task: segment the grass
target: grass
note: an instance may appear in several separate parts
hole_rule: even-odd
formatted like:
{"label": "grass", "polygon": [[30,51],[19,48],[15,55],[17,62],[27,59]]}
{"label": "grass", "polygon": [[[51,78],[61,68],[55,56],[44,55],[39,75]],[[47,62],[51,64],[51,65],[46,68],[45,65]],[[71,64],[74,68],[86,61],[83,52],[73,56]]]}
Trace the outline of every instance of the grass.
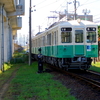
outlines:
{"label": "grass", "polygon": [[10,61],[11,64],[24,63],[26,63],[28,61],[28,57],[29,58],[27,53],[23,52],[18,53],[18,51],[16,54],[16,51],[13,55],[13,57]]}
{"label": "grass", "polygon": [[10,64],[9,63],[5,63],[4,66],[4,72],[0,71],[0,88],[1,88],[3,84],[7,81],[12,74],[15,69],[15,67],[14,67]]}
{"label": "grass", "polygon": [[100,62],[99,62],[94,63],[96,64],[92,63],[92,68],[91,66],[89,70],[94,70],[92,71],[100,72]]}
{"label": "grass", "polygon": [[53,75],[52,75],[49,73],[45,73],[37,74],[37,64],[35,61],[31,66],[23,64],[25,65],[21,66],[17,72],[16,77],[12,80],[4,98],[4,100],[76,100],[75,97],[71,96],[70,94],[70,90],[68,89],[59,82],[60,81],[53,80]]}
{"label": "grass", "polygon": [[[10,83],[10,85],[5,95],[3,100],[76,100],[76,98],[75,97],[70,95],[70,89],[68,89],[64,86],[58,81],[57,80],[53,80],[53,75],[52,75],[49,73],[45,73],[37,74],[37,62],[34,62],[30,67],[28,64],[22,63],[17,60],[15,61],[16,58],[19,58],[21,57],[21,59],[25,58],[24,63],[27,59],[27,55],[23,56],[25,55],[18,53],[20,54],[15,53],[14,57],[15,59],[12,60],[12,64],[6,63],[5,62],[4,68],[5,72],[4,73],[0,72],[0,89],[2,86],[9,78],[16,69],[16,68],[20,68],[17,71],[16,75],[12,80]],[[95,62],[97,63],[95,64],[92,63],[92,67],[89,69],[95,71],[100,72],[100,63]]]}

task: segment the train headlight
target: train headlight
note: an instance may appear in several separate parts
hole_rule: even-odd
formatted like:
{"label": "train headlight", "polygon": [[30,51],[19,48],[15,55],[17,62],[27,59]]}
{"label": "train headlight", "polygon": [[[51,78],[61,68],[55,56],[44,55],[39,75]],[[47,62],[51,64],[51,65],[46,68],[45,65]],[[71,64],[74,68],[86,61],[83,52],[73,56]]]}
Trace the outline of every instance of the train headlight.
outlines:
{"label": "train headlight", "polygon": [[64,31],[66,31],[66,28],[64,28]]}
{"label": "train headlight", "polygon": [[86,61],[86,60],[85,56],[84,59],[82,56],[82,61]]}
{"label": "train headlight", "polygon": [[80,23],[81,21],[81,19],[77,19],[77,22]]}

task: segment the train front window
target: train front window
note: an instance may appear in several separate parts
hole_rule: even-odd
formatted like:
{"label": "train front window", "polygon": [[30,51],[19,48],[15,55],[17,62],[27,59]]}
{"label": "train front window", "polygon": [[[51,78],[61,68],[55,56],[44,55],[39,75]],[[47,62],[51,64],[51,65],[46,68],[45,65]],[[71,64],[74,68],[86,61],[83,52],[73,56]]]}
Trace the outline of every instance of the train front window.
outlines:
{"label": "train front window", "polygon": [[87,43],[95,43],[96,41],[96,32],[87,32]]}
{"label": "train front window", "polygon": [[75,30],[75,43],[83,43],[83,30]]}
{"label": "train front window", "polygon": [[61,32],[61,42],[64,43],[71,43],[72,41],[72,36],[71,32]]}

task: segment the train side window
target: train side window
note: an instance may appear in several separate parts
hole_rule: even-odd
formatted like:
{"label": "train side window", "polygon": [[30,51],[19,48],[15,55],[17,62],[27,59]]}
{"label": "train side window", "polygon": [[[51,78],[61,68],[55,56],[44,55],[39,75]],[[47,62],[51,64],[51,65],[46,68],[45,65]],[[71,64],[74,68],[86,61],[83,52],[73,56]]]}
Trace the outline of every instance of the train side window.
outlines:
{"label": "train side window", "polygon": [[47,35],[45,35],[45,45],[47,45]]}
{"label": "train side window", "polygon": [[83,43],[83,30],[75,30],[75,43]]}
{"label": "train side window", "polygon": [[43,36],[43,46],[45,46],[45,36]]}
{"label": "train side window", "polygon": [[51,33],[47,35],[47,45],[51,45]]}
{"label": "train side window", "polygon": [[54,43],[56,46],[56,39],[57,35],[56,37],[56,31],[54,34]]}
{"label": "train side window", "polygon": [[71,32],[61,32],[61,42],[64,43],[71,43],[72,41],[72,36]]}
{"label": "train side window", "polygon": [[52,33],[52,45],[54,45],[54,33]]}
{"label": "train side window", "polygon": [[43,37],[41,37],[40,40],[40,46],[43,46]]}
{"label": "train side window", "polygon": [[37,40],[37,48],[38,46],[38,38]]}
{"label": "train side window", "polygon": [[40,47],[40,39],[39,37],[37,41],[39,42],[37,42],[37,46]]}
{"label": "train side window", "polygon": [[34,45],[35,40],[32,40],[32,47],[35,47],[35,43]]}
{"label": "train side window", "polygon": [[34,40],[34,47],[36,47],[36,40]]}
{"label": "train side window", "polygon": [[39,38],[39,48],[41,45],[41,38]]}
{"label": "train side window", "polygon": [[36,40],[36,48],[37,46],[37,38]]}

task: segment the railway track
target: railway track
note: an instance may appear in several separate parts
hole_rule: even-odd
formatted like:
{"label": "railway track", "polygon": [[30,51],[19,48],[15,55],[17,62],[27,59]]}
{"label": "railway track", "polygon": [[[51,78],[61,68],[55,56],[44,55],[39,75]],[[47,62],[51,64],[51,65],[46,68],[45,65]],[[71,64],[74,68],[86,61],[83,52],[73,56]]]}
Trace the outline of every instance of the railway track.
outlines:
{"label": "railway track", "polygon": [[79,72],[74,72],[70,71],[70,72],[64,70],[57,67],[52,66],[53,69],[55,69],[60,72],[64,74],[65,75],[69,75],[78,79],[87,83],[88,83],[88,85],[93,87],[94,88],[98,90],[100,90],[100,74],[95,72],[90,71],[82,72],[83,71]]}
{"label": "railway track", "polygon": [[70,73],[70,75],[72,75],[81,80],[85,81],[86,82],[93,87],[99,90],[100,90],[100,75],[99,75],[95,73],[95,74],[88,71],[88,72],[83,73],[85,74],[81,73],[83,74],[75,73]]}

